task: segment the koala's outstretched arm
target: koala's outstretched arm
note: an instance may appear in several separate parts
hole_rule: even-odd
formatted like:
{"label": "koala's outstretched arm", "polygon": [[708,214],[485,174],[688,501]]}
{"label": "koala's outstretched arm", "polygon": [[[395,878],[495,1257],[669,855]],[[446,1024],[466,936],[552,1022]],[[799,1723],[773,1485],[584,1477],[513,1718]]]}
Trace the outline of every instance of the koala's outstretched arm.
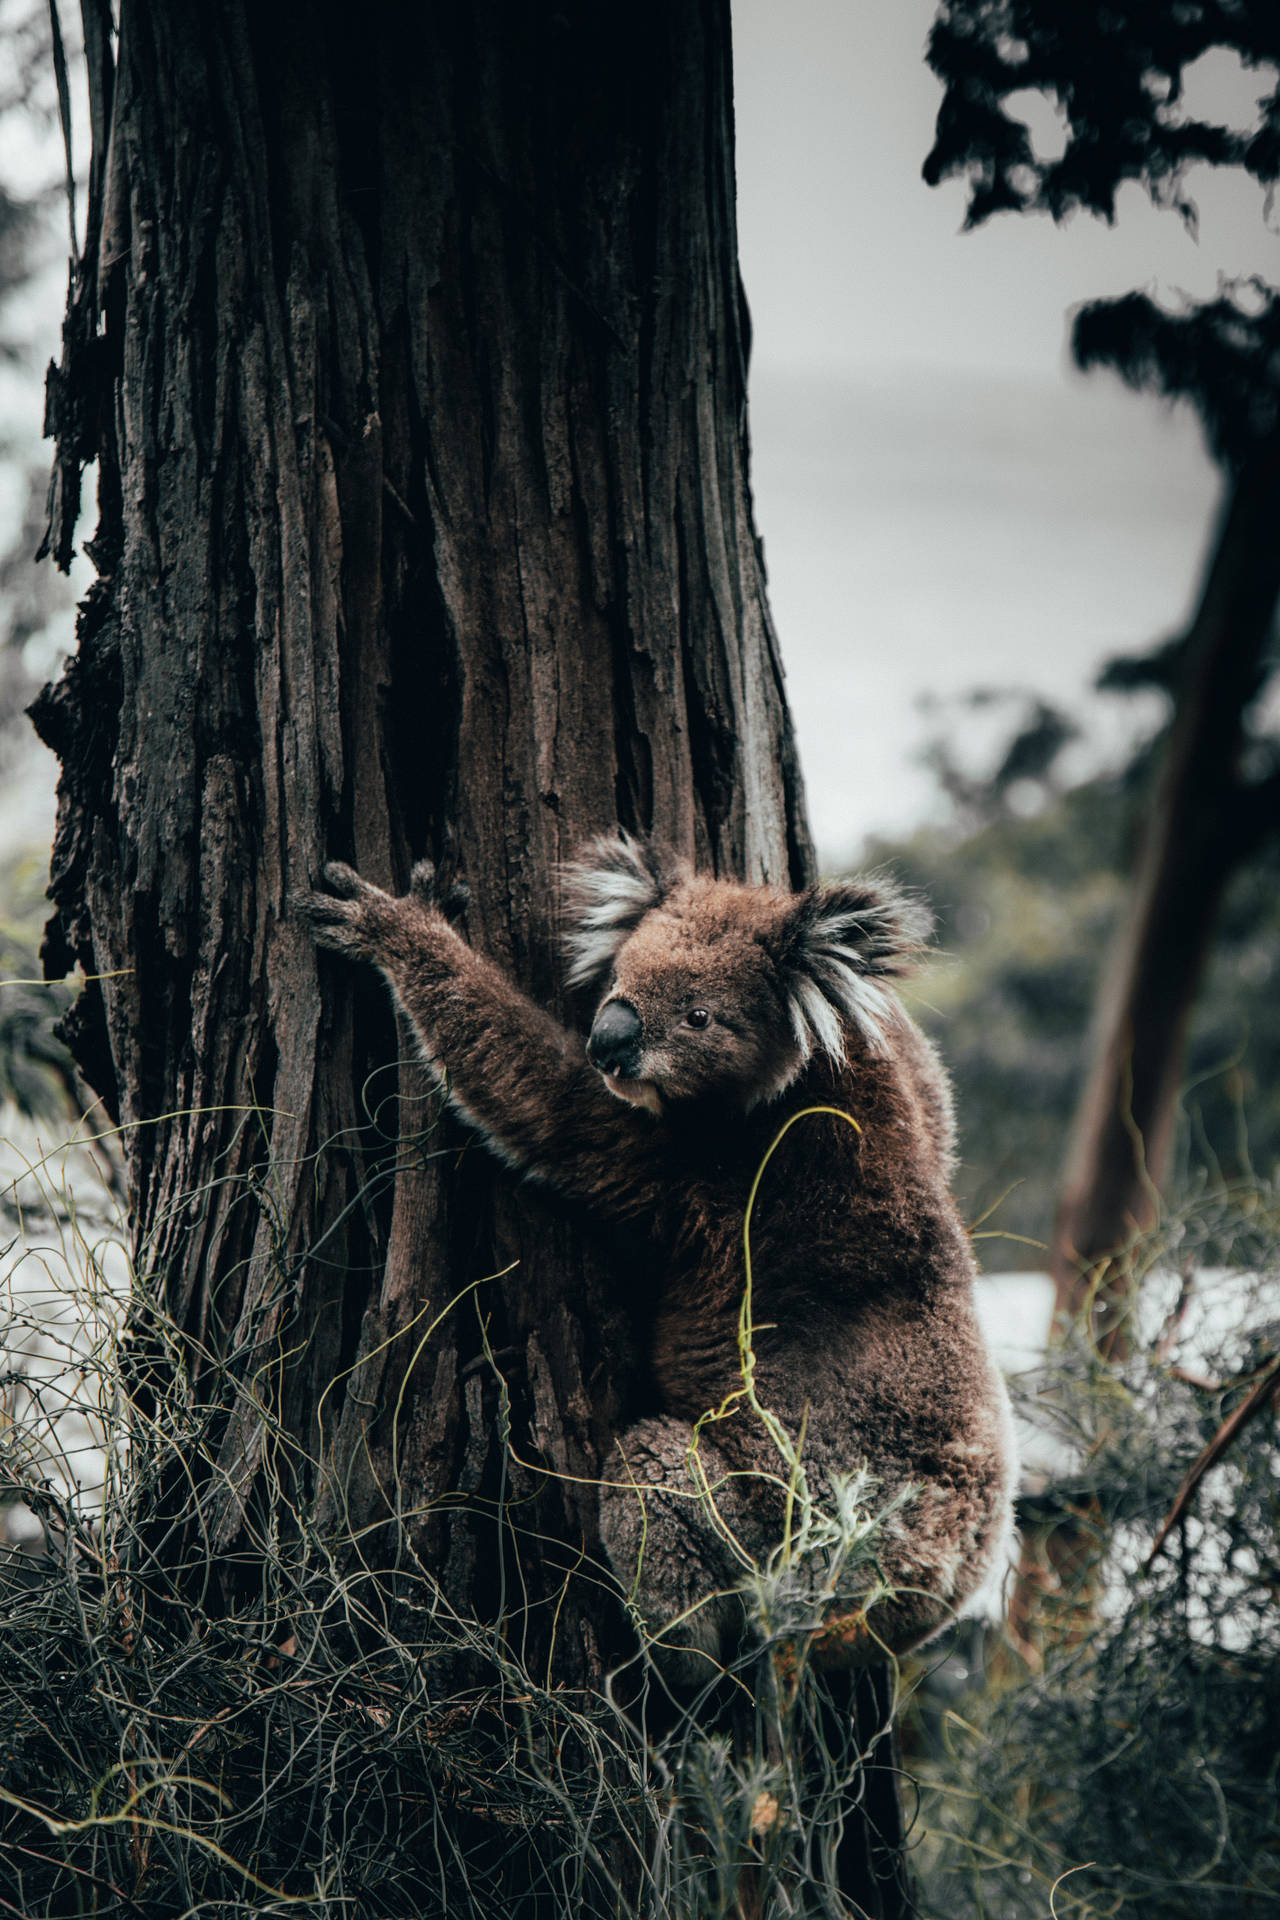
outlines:
{"label": "koala's outstretched arm", "polygon": [[426,861],[415,867],[410,894],[397,898],[362,880],[349,865],[333,861],[323,871],[329,893],[313,893],[300,899],[318,944],[379,967],[414,1030],[428,1062],[442,1075],[447,1096],[502,1159],[529,1175],[607,1212],[633,1214],[644,1206],[649,1186],[646,1173],[661,1177],[651,1118],[611,1096],[585,1058],[584,1044],[519,992],[500,970],[468,946],[436,905],[433,869]]}

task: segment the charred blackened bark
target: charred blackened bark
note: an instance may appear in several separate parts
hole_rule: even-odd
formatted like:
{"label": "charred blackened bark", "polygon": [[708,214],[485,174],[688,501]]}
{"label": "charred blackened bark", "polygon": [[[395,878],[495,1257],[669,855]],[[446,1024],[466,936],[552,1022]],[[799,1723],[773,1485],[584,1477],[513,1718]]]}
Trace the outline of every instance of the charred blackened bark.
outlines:
{"label": "charred blackened bark", "polygon": [[[138,1249],[185,1339],[197,1394],[216,1376],[254,1382],[218,1434],[201,1499],[223,1579],[251,1565],[268,1485],[364,1529],[394,1518],[457,1607],[494,1618],[505,1572],[490,1515],[501,1493],[517,1496],[527,1652],[575,1684],[595,1684],[626,1641],[621,1610],[600,1583],[564,1579],[596,1547],[594,1480],[639,1385],[643,1334],[625,1290],[582,1222],[507,1177],[439,1116],[378,989],[317,955],[290,899],[335,855],[398,891],[423,853],[455,865],[471,887],[465,932],[546,1004],[560,1008],[555,869],[584,836],[615,825],[652,830],[716,871],[801,884],[813,862],[748,494],[745,402],[747,327],[737,268],[727,0],[669,0],[641,11],[551,0],[294,8],[278,0],[123,0],[114,62],[103,0],[86,0],[94,131],[90,222],[49,407],[58,447],[49,542],[66,563],[84,461],[98,459],[101,516],[77,656],[36,717],[63,762],[47,963],[99,975],[72,1025],[77,1058],[124,1129]],[[503,1446],[499,1377],[510,1396],[511,1448]]]}

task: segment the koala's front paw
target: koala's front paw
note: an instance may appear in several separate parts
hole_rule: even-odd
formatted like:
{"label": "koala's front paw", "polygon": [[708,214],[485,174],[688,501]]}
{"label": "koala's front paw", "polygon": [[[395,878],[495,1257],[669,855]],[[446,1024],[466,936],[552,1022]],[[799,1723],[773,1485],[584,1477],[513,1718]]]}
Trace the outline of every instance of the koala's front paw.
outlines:
{"label": "koala's front paw", "polygon": [[296,904],[309,923],[315,943],[358,959],[379,960],[394,929],[398,901],[363,879],[346,863],[332,860],[325,865],[322,878],[329,892],[314,891],[297,896]]}

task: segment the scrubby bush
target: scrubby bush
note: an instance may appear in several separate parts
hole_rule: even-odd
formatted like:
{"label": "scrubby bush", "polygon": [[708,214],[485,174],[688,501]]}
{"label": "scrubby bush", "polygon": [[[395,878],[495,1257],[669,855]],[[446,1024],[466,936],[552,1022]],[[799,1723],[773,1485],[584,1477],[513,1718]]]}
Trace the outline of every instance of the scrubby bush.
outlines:
{"label": "scrubby bush", "polygon": [[[894,1783],[873,1687],[825,1681],[807,1659],[826,1594],[872,1583],[878,1530],[865,1480],[839,1489],[829,1512],[810,1498],[797,1465],[789,1543],[751,1578],[757,1632],[750,1650],[696,1700],[674,1697],[643,1654],[591,1696],[571,1694],[522,1662],[518,1613],[490,1623],[460,1616],[397,1527],[371,1534],[316,1515],[342,1502],[302,1501],[296,1489],[324,1481],[263,1401],[252,1412],[270,1430],[264,1527],[216,1564],[199,1526],[199,1489],[217,1481],[219,1436],[229,1407],[252,1389],[203,1353],[196,1396],[191,1335],[179,1337],[149,1286],[122,1287],[102,1244],[74,1234],[11,1250],[7,1287],[10,1365],[0,1385],[0,1503],[21,1520],[0,1555],[0,1909],[41,1920],[72,1914],[386,1916],[386,1920],[642,1914],[657,1920],[711,1920],[747,1912],[834,1916],[851,1911],[839,1891],[856,1838],[859,1874],[896,1872]],[[20,1284],[31,1259],[83,1310],[55,1367],[48,1300]],[[867,1823],[850,1812],[880,1802],[887,1831],[883,1857],[866,1858]],[[41,1219],[66,1218],[71,1195],[45,1191]],[[48,1159],[25,1177],[39,1189]]]}
{"label": "scrubby bush", "polygon": [[1105,1363],[1078,1337],[1018,1384],[1022,1412],[1047,1446],[1042,1484],[1023,1498],[1024,1584],[1015,1612],[1023,1654],[989,1657],[985,1676],[948,1700],[941,1751],[922,1765],[926,1912],[950,1920],[1029,1920],[1051,1912],[1084,1920],[1146,1912],[1163,1920],[1233,1920],[1280,1911],[1280,1482],[1275,1390],[1280,1387],[1280,1191],[1252,1182],[1231,1191],[1199,1194],[1136,1250],[1138,1280],[1123,1355]]}

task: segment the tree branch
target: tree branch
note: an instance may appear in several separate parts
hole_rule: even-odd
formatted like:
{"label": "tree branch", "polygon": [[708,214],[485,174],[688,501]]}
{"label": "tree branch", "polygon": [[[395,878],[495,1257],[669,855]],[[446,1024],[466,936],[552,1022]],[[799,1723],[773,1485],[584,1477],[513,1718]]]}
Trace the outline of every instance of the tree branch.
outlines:
{"label": "tree branch", "polygon": [[1223,1422],[1187,1473],[1170,1510],[1159,1530],[1144,1566],[1144,1571],[1149,1571],[1171,1531],[1186,1510],[1201,1480],[1225,1453],[1239,1434],[1264,1408],[1280,1387],[1280,1354],[1276,1354],[1266,1365],[1262,1376],[1248,1395]]}
{"label": "tree branch", "polygon": [[1233,808],[1233,830],[1232,835],[1233,863],[1243,862],[1251,857],[1270,834],[1280,829],[1280,768],[1259,781],[1241,786]]}

